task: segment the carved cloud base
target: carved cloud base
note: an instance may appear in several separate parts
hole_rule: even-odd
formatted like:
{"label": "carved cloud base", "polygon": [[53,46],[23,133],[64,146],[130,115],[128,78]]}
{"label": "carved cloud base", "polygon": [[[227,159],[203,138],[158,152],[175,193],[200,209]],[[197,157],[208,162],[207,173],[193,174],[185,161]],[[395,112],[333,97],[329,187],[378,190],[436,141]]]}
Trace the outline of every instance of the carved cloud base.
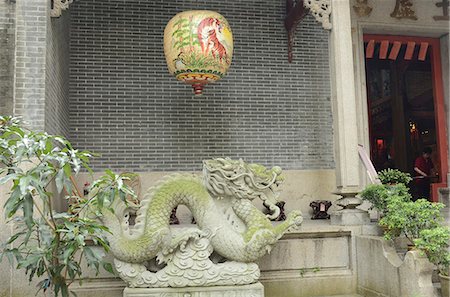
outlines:
{"label": "carved cloud base", "polygon": [[209,257],[212,253],[213,249],[208,238],[203,237],[191,238],[189,231],[180,237],[183,242],[175,251],[168,255],[164,256],[160,255],[159,259],[168,264],[163,268],[156,272],[149,271],[143,264],[123,262],[117,259],[114,260],[116,269],[122,279],[126,282],[128,287],[135,288],[159,288],[170,287],[174,288],[195,287],[245,285],[255,283],[259,279],[260,273],[258,265],[254,263],[244,263],[232,261],[227,261],[223,263],[213,263]]}
{"label": "carved cloud base", "polygon": [[162,296],[167,297],[264,297],[264,288],[262,284],[258,282],[250,285],[230,286],[197,287],[175,288],[124,288],[123,297],[158,297]]}

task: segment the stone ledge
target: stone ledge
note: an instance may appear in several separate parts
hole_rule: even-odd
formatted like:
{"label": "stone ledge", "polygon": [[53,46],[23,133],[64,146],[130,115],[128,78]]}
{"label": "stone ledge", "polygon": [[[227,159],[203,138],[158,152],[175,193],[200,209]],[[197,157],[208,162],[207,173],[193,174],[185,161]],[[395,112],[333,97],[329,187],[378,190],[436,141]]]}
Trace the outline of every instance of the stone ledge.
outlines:
{"label": "stone ledge", "polygon": [[291,280],[300,281],[313,278],[353,278],[353,271],[350,269],[346,269],[338,268],[334,269],[326,268],[317,268],[317,271],[313,269],[305,269],[304,271],[301,269],[278,271],[269,271],[261,273],[260,281],[264,283],[268,282],[277,281],[287,281]]}
{"label": "stone ledge", "polygon": [[238,286],[222,286],[200,287],[172,288],[124,288],[123,297],[158,297],[162,296],[167,297],[264,297],[264,287],[260,282],[254,284]]}

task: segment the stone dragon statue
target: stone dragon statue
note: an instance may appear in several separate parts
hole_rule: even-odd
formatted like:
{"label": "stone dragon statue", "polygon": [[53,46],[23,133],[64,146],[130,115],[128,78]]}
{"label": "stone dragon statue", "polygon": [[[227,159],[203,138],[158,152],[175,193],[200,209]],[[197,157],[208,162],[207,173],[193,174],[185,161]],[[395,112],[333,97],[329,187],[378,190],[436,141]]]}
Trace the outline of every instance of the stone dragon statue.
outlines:
{"label": "stone dragon statue", "polygon": [[[175,174],[169,176],[147,191],[139,205],[132,207],[117,199],[113,203],[114,212],[104,211],[101,219],[112,233],[107,235],[115,261],[117,271],[130,287],[171,287],[249,284],[257,281],[259,277],[259,268],[254,262],[272,249],[273,246],[290,227],[299,226],[303,219],[299,211],[292,211],[284,222],[273,225],[269,218],[253,205],[252,200],[259,199],[271,208],[273,218],[280,214],[276,204],[280,186],[284,180],[279,167],[269,169],[257,164],[248,164],[241,160],[232,160],[228,158],[218,158],[203,161],[203,177],[192,174]],[[187,206],[195,219],[197,226],[184,228],[169,226],[169,218],[173,208],[181,204]],[[210,257],[213,251],[228,261],[216,263]],[[149,268],[152,259],[166,266],[157,268]],[[134,213],[134,225],[130,224],[129,216]]]}

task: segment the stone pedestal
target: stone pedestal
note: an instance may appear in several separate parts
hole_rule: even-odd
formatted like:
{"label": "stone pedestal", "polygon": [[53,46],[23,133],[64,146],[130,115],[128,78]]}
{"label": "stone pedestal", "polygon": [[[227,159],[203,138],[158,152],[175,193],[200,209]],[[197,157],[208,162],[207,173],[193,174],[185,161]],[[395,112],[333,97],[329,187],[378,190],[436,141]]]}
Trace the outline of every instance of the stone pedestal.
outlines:
{"label": "stone pedestal", "polygon": [[358,193],[357,189],[353,188],[347,188],[345,189],[339,189],[335,194],[342,196],[342,198],[338,199],[336,202],[337,205],[342,207],[342,209],[334,212],[331,216],[331,224],[336,225],[364,225],[370,223],[370,218],[368,212],[355,208],[362,204],[362,200],[356,196]]}
{"label": "stone pedestal", "polygon": [[439,191],[439,202],[444,204],[445,206],[446,207],[441,210],[441,213],[444,218],[447,225],[450,226],[450,188],[448,187],[446,188],[440,188]]}
{"label": "stone pedestal", "polygon": [[162,296],[167,297],[264,297],[264,288],[262,284],[258,282],[258,283],[248,285],[232,286],[222,286],[200,287],[170,288],[124,288],[123,297],[158,297]]}
{"label": "stone pedestal", "polygon": [[365,211],[357,209],[343,209],[338,211],[337,211],[331,215],[331,224],[336,225],[364,225],[369,223],[370,222],[368,213]]}

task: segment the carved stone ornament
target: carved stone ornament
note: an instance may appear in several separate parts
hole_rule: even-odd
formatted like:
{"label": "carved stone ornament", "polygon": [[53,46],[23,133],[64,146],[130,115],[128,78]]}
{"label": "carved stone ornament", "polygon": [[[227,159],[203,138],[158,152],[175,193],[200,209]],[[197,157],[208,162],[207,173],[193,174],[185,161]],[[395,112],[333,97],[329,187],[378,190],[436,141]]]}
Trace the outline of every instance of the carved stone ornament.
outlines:
{"label": "carved stone ornament", "polygon": [[63,10],[67,10],[69,7],[69,5],[73,3],[73,0],[52,0],[52,6],[51,13],[51,17],[60,17],[62,13]]}
{"label": "carved stone ornament", "polygon": [[399,19],[403,19],[404,18],[413,20],[417,20],[417,15],[416,17],[415,12],[412,8],[413,5],[412,0],[396,0],[396,4],[394,10],[390,15],[391,17]]}
{"label": "carved stone ornament", "polygon": [[128,287],[173,287],[171,288],[196,286],[201,287],[220,285],[244,285],[254,283],[259,279],[260,271],[256,263],[244,263],[232,261],[214,264],[209,258],[213,251],[213,249],[206,234],[199,234],[199,237],[193,238],[189,238],[184,244],[179,246],[167,261],[167,266],[155,272],[150,271],[142,264],[127,263],[116,259],[114,261],[116,269],[123,280],[127,283]]}
{"label": "carved stone ornament", "polygon": [[356,5],[353,5],[353,8],[356,14],[360,17],[365,17],[370,15],[372,11],[373,8],[368,5],[368,0],[356,0]]}
{"label": "carved stone ornament", "polygon": [[[286,220],[275,225],[269,220],[279,217],[281,212],[277,205],[280,185],[284,182],[281,168],[276,166],[270,169],[258,164],[248,164],[241,160],[232,160],[228,158],[219,158],[203,161],[203,175],[185,174],[175,174],[167,177],[148,190],[139,204],[126,203],[117,198],[109,204],[98,218],[112,231],[105,234],[110,244],[117,271],[130,287],[164,288],[169,287],[187,287],[241,285],[256,283],[259,277],[259,269],[255,262],[269,251],[288,229],[298,227],[303,219],[300,211],[292,211],[286,216]],[[174,208],[181,204],[189,208],[196,222],[196,227],[174,226],[168,223]],[[271,211],[269,215],[264,214],[253,204],[253,200],[262,200]],[[211,260],[213,254],[219,257],[221,261]],[[110,206],[115,212],[108,211]],[[130,221],[130,216],[136,217]]]}
{"label": "carved stone ornament", "polygon": [[326,29],[330,30],[332,28],[332,24],[330,23],[331,5],[331,0],[304,0],[303,4],[305,8],[309,9],[311,13],[315,18],[318,22],[322,23],[323,28]]}

